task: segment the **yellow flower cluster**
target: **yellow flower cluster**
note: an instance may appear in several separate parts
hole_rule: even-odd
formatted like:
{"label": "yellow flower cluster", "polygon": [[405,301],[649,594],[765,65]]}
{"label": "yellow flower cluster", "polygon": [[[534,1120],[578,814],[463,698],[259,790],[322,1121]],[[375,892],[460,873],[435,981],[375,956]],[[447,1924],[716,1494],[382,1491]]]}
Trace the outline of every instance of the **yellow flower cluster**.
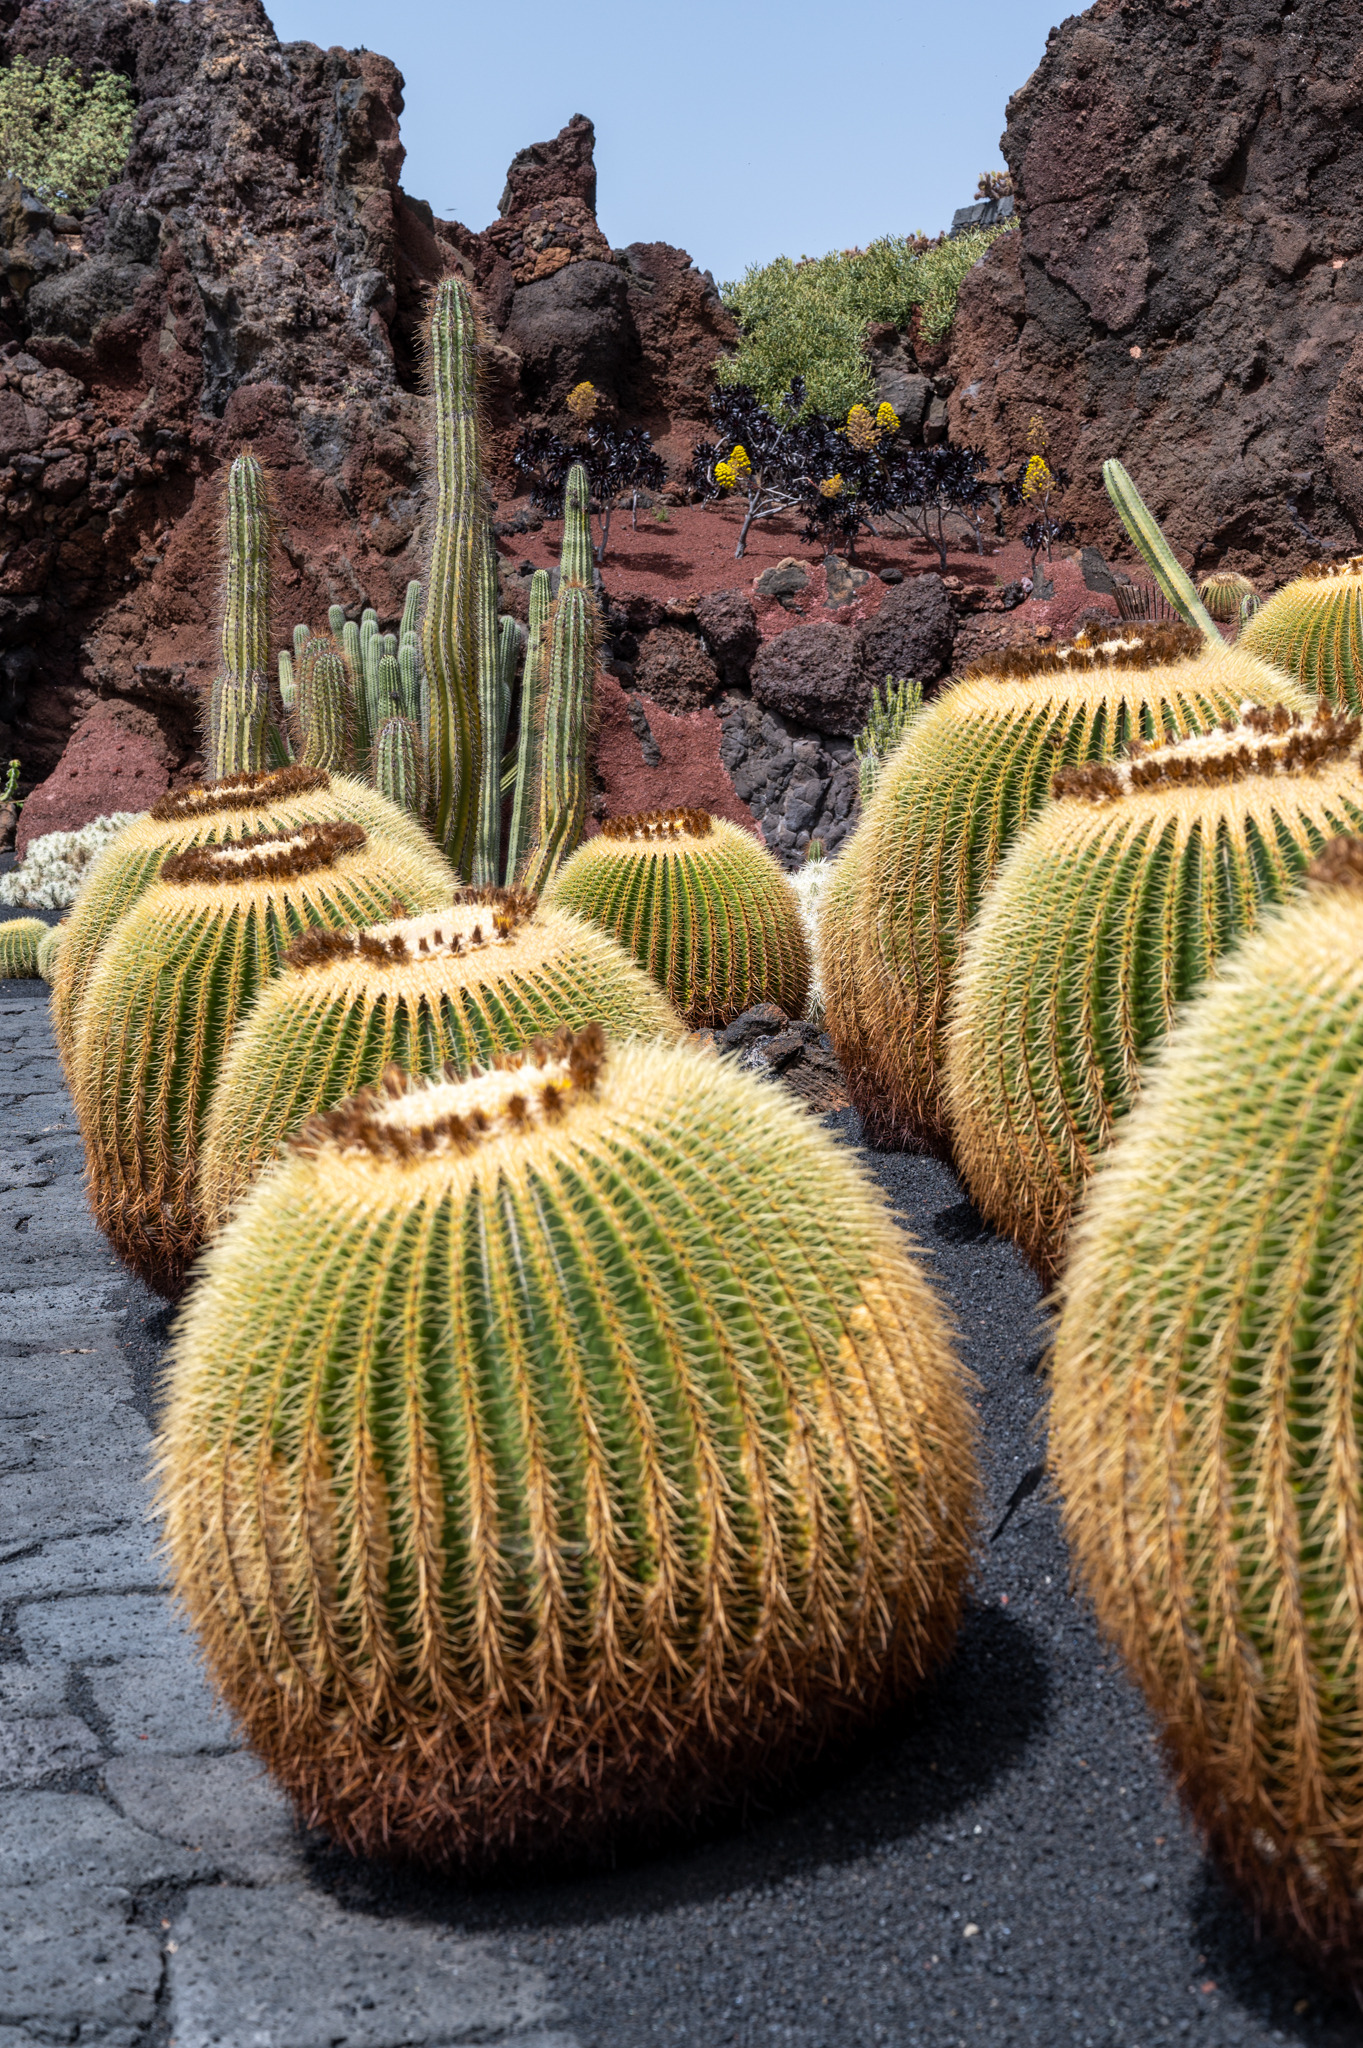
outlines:
{"label": "yellow flower cluster", "polygon": [[852,407],[847,415],[846,432],[851,445],[859,452],[867,452],[875,446],[881,436],[878,427],[865,405],[857,404]]}
{"label": "yellow flower cluster", "polygon": [[730,461],[720,461],[715,464],[714,473],[715,481],[724,490],[732,490],[738,482],[738,472],[736,466]]}
{"label": "yellow flower cluster", "polygon": [[734,447],[729,460],[736,472],[746,475],[751,472],[751,461],[746,451],[740,443]]}
{"label": "yellow flower cluster", "polygon": [[1022,484],[1022,494],[1025,499],[1032,500],[1045,495],[1053,486],[1055,480],[1042,455],[1034,454],[1028,460]]}
{"label": "yellow flower cluster", "polygon": [[888,401],[883,401],[878,407],[876,415],[876,424],[883,433],[892,436],[899,431],[901,423],[898,415]]}
{"label": "yellow flower cluster", "polygon": [[566,401],[567,411],[582,425],[594,415],[599,403],[599,393],[589,381],[583,381],[574,387]]}
{"label": "yellow flower cluster", "polygon": [[819,487],[821,494],[826,498],[832,499],[841,495],[843,487],[842,475],[838,473],[822,481]]}

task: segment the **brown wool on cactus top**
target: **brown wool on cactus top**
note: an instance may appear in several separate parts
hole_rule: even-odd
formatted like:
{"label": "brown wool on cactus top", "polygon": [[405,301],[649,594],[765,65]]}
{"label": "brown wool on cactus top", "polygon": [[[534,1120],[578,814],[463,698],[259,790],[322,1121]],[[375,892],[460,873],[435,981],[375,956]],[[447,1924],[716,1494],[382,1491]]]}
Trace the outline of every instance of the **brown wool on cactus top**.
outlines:
{"label": "brown wool on cactus top", "polygon": [[1134,740],[1127,760],[1066,766],[1053,777],[1052,792],[1056,798],[1072,797],[1098,803],[1146,790],[1231,783],[1252,776],[1296,775],[1345,757],[1358,742],[1363,721],[1321,707],[1310,720],[1282,705],[1264,707],[1250,704],[1243,707],[1239,722],[1156,749]]}
{"label": "brown wool on cactus top", "polygon": [[1308,881],[1323,886],[1363,889],[1363,836],[1342,834],[1328,841],[1306,870]]}
{"label": "brown wool on cactus top", "polygon": [[173,884],[230,884],[248,880],[276,879],[311,874],[332,865],[339,856],[365,846],[367,837],[362,827],[350,821],[335,820],[302,824],[288,832],[257,834],[241,840],[192,847],[164,863],[160,879]]}
{"label": "brown wool on cactus top", "polygon": [[511,939],[534,915],[539,899],[530,891],[489,886],[464,888],[454,893],[450,911],[428,912],[417,918],[401,916],[389,923],[359,931],[339,932],[315,928],[298,935],[283,956],[284,968],[299,971],[347,957],[364,959],[377,964],[398,964],[420,956],[458,955]]}
{"label": "brown wool on cactus top", "polygon": [[700,838],[710,834],[715,826],[712,816],[703,809],[689,808],[624,815],[602,821],[601,836],[614,841],[663,842],[684,837]]}
{"label": "brown wool on cactus top", "polygon": [[183,790],[167,792],[150,811],[150,817],[157,822],[190,821],[216,813],[252,808],[266,808],[278,801],[330,788],[330,777],[324,770],[293,766],[280,770],[242,773],[225,777],[211,785],[196,785]]}
{"label": "brown wool on cactus top", "polygon": [[1160,625],[1120,624],[1114,621],[1112,636],[1097,641],[1084,632],[1060,647],[1014,645],[987,661],[966,668],[962,680],[1014,680],[1073,671],[1078,667],[1114,670],[1152,669],[1195,658],[1206,652],[1202,635],[1180,622]]}
{"label": "brown wool on cactus top", "polygon": [[451,1064],[435,1079],[414,1076],[393,1065],[377,1087],[367,1088],[329,1112],[309,1118],[290,1143],[290,1149],[313,1157],[327,1149],[401,1161],[468,1151],[495,1137],[560,1122],[574,1098],[593,1094],[606,1061],[606,1040],[602,1026],[594,1023],[575,1033],[564,1027],[548,1038],[537,1038],[521,1049],[499,1056],[488,1069],[475,1068],[465,1077]]}
{"label": "brown wool on cactus top", "polygon": [[1301,572],[1301,580],[1333,580],[1349,575],[1358,576],[1363,575],[1363,553],[1347,557],[1343,562],[1332,562],[1322,561],[1307,565]]}

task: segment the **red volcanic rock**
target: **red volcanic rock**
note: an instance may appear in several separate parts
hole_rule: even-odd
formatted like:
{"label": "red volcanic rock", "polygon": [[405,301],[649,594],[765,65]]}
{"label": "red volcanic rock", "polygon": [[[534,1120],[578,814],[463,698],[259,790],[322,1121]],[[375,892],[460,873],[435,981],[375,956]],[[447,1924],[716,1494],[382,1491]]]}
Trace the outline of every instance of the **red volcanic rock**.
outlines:
{"label": "red volcanic rock", "polygon": [[[741,825],[758,836],[752,812],[740,799],[720,758],[721,725],[714,711],[675,714],[641,696],[631,698],[614,678],[602,675],[597,682],[596,703],[598,726],[596,765],[601,817],[610,817],[662,808],[697,807]],[[645,760],[645,748],[657,761]]]}
{"label": "red volcanic rock", "polygon": [[120,811],[139,812],[150,808],[165,792],[170,782],[170,756],[162,731],[150,712],[130,704],[101,701],[78,723],[55,771],[28,796],[20,815],[15,848],[21,861],[31,841],[52,832],[76,830],[97,817]]}
{"label": "red volcanic rock", "polygon": [[863,672],[855,634],[842,626],[819,623],[794,626],[774,639],[765,641],[752,665],[752,692],[757,704],[821,733],[851,735],[860,731],[869,711],[872,685]]}
{"label": "red volcanic rock", "polygon": [[590,212],[595,212],[597,182],[594,161],[594,125],[589,118],[576,113],[553,141],[533,144],[519,152],[512,160],[498,210],[501,217],[527,211],[536,204],[567,197],[582,201]]}
{"label": "red volcanic rock", "polygon": [[1271,584],[1320,554],[1353,547],[1363,519],[1363,374],[1357,339],[1363,305],[1363,126],[1356,18],[1325,0],[1300,0],[1287,24],[1280,8],[1244,10],[1230,0],[1101,0],[1052,32],[1041,65],[1010,102],[1003,151],[1012,174],[1021,227],[1000,238],[962,285],[951,341],[950,437],[1012,467],[1025,455],[1029,416],[1043,409],[1050,434],[1049,460],[1075,479],[1061,506],[1085,540],[1134,563],[1100,480],[1105,457],[1122,459],[1182,558],[1200,568],[1222,563]]}
{"label": "red volcanic rock", "polygon": [[912,578],[888,590],[875,616],[860,628],[858,638],[863,669],[872,687],[878,687],[886,677],[915,679],[924,684],[939,681],[951,665],[955,620],[950,597],[939,575],[929,573]]}
{"label": "red volcanic rock", "polygon": [[697,636],[674,626],[664,626],[644,637],[635,669],[636,687],[647,699],[672,712],[694,712],[712,699],[721,679]]}

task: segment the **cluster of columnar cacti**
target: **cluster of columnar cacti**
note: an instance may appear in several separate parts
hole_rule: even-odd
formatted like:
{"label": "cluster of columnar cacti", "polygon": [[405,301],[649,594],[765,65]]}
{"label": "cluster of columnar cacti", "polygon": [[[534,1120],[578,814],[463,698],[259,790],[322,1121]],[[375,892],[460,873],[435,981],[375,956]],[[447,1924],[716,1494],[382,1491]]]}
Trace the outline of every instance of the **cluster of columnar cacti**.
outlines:
{"label": "cluster of columnar cacti", "polygon": [[858,762],[860,800],[864,807],[875,793],[885,764],[923,708],[922,685],[915,680],[886,676],[882,689],[874,690],[869,716],[863,729],[854,737],[854,749]]}
{"label": "cluster of columnar cacti", "polygon": [[1328,845],[1305,891],[1235,952],[1178,1023],[1094,1183],[1075,1231],[1054,1355],[1050,1439],[1068,1536],[1087,1592],[1153,1707],[1193,1814],[1262,1917],[1358,1982],[1363,1943],[1363,1747],[1358,1736],[1363,1579],[1359,1566],[1360,1416],[1363,1374],[1363,843]]}
{"label": "cluster of columnar cacti", "polygon": [[[413,819],[360,782],[294,766],[284,770],[229,777],[213,785],[169,792],[147,813],[134,818],[93,862],[68,921],[54,979],[52,1012],[58,1047],[69,1079],[74,1080],[72,1063],[77,1025],[89,979],[114,928],[157,878],[164,862],[194,846],[234,840],[307,823],[350,819],[381,838],[396,841],[415,859],[428,864],[437,858],[426,833]],[[453,871],[443,868],[449,889],[454,887]]]}
{"label": "cluster of columnar cacti", "polygon": [[1157,744],[1216,727],[1248,700],[1310,708],[1292,683],[1236,649],[1210,648],[1187,627],[1123,628],[1113,640],[1046,651],[1014,649],[995,666],[970,671],[917,718],[886,768],[854,838],[835,866],[822,906],[820,950],[827,1024],[868,1142],[879,1145],[918,1144],[949,1157],[950,1137],[941,1096],[947,1004],[963,937],[1005,852],[1049,795],[1052,777],[1060,766],[1109,759],[1134,739]]}
{"label": "cluster of columnar cacti", "polygon": [[468,1862],[587,1839],[663,1814],[689,1814],[876,1709],[927,1673],[952,1643],[969,1568],[975,1496],[972,1419],[943,1318],[884,1206],[852,1157],[773,1089],[688,1048],[633,1043],[615,1051],[594,1030],[540,1044],[464,1081],[392,1079],[313,1122],[245,1199],[210,1249],[177,1337],[160,1490],[176,1584],[224,1698],[303,1814],[352,1848]]}
{"label": "cluster of columnar cacti", "polygon": [[1328,712],[1304,720],[1279,705],[1273,712],[1247,707],[1239,726],[1156,749],[1133,749],[1129,759],[1061,770],[1055,796],[1013,847],[968,936],[956,986],[947,1064],[946,1101],[958,1167],[980,1212],[1013,1237],[1047,1281],[1063,1263],[1071,1212],[1096,1160],[1139,1091],[1141,1065],[1169,1030],[1177,1008],[1201,986],[1228,947],[1256,925],[1265,907],[1293,895],[1312,856],[1336,833],[1363,829],[1363,776],[1358,763],[1359,720]]}
{"label": "cluster of columnar cacti", "polygon": [[1298,679],[1302,687],[1339,708],[1363,712],[1363,555],[1355,555],[1339,565],[1315,565],[1275,594],[1255,614],[1242,633],[1239,644]]}
{"label": "cluster of columnar cacti", "polygon": [[232,1031],[293,940],[310,927],[346,928],[432,908],[449,897],[448,868],[431,847],[424,854],[334,817],[211,844],[197,844],[161,860],[158,874],[114,923],[87,979],[78,1012],[70,1072],[86,1153],[91,1202],[101,1226],[126,1262],[161,1293],[178,1294],[203,1232],[192,1193],[203,1126]]}
{"label": "cluster of columnar cacti", "polygon": [[263,990],[228,1052],[205,1131],[197,1205],[210,1231],[221,1224],[257,1173],[305,1119],[380,1079],[391,1064],[411,1073],[464,1073],[557,1028],[601,1024],[610,1036],[678,1037],[682,1026],[662,993],[611,937],[570,913],[545,909],[524,892],[472,888],[426,916],[352,932],[312,929],[288,948],[280,975]]}
{"label": "cluster of columnar cacti", "polygon": [[49,936],[49,929],[43,920],[35,918],[19,918],[0,922],[0,979],[30,979],[40,977],[39,952],[41,944]]}
{"label": "cluster of columnar cacti", "polygon": [[585,916],[613,935],[658,983],[687,1022],[695,1028],[723,1025],[756,1003],[771,1001],[794,1017],[802,1014],[809,988],[811,960],[798,903],[788,878],[753,834],[698,809],[613,818],[563,867],[548,897],[553,905]]}

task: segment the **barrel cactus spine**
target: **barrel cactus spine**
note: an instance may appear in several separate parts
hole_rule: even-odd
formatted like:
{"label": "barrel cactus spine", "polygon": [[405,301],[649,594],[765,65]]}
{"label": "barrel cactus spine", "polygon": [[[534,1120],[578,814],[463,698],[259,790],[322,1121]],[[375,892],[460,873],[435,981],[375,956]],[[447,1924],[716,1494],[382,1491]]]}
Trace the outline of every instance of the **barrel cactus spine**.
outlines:
{"label": "barrel cactus spine", "polygon": [[90,979],[80,1015],[72,1064],[74,1102],[85,1142],[91,1203],[101,1227],[126,1264],[164,1295],[178,1294],[202,1233],[192,1193],[204,1122],[233,1028],[259,989],[277,970],[284,950],[306,927],[368,925],[397,906],[404,914],[432,907],[447,895],[446,868],[434,853],[420,859],[389,839],[371,838],[352,820],[331,820],[185,850],[163,863],[158,878],[114,929]]}
{"label": "barrel cactus spine", "polygon": [[41,978],[51,986],[55,980],[58,957],[64,940],[66,919],[59,924],[46,930],[45,936],[38,942],[36,954],[37,971]]}
{"label": "barrel cactus spine", "polygon": [[947,1060],[946,1097],[959,1169],[977,1207],[990,1222],[1013,1236],[1046,1282],[1054,1280],[1064,1261],[1071,1214],[1101,1154],[1140,1091],[1141,1068],[1230,945],[1256,926],[1267,907],[1292,897],[1316,851],[1336,832],[1363,829],[1363,775],[1357,757],[1360,721],[1328,712],[1305,721],[1280,705],[1272,712],[1248,707],[1241,725],[1113,762],[1069,768],[1056,777],[1056,798],[1019,839],[971,927],[957,981]]}
{"label": "barrel cactus spine", "polygon": [[1338,564],[1316,564],[1261,605],[1240,635],[1240,645],[1294,677],[1308,694],[1319,695],[1337,708],[1363,712],[1363,553]]}
{"label": "barrel cactus spine", "polygon": [[478,335],[475,308],[467,288],[459,279],[446,279],[437,287],[426,339],[427,363],[434,402],[436,493],[432,548],[423,625],[422,652],[427,691],[427,774],[429,817],[432,833],[459,871],[468,872],[477,817],[478,773],[483,746],[479,722],[478,633],[479,579],[484,575],[490,542],[479,453]]}
{"label": "barrel cactus spine", "polygon": [[538,907],[534,898],[517,891],[472,887],[430,914],[357,932],[309,931],[287,951],[281,974],[263,990],[230,1047],[206,1127],[196,1198],[209,1230],[218,1228],[259,1171],[306,1119],[379,1079],[391,1063],[408,1072],[464,1074],[557,1028],[600,1023],[612,1040],[638,1034],[670,1040],[681,1036],[681,1023],[661,991],[612,938],[577,916]]}
{"label": "barrel cactus spine", "polygon": [[49,935],[49,928],[43,920],[36,918],[19,918],[0,921],[0,979],[40,979],[39,949]]}
{"label": "barrel cactus spine", "polygon": [[225,506],[226,572],[220,670],[210,689],[208,751],[213,779],[262,769],[265,765],[270,666],[269,631],[271,520],[268,485],[264,469],[249,449],[242,449],[229,467]]}
{"label": "barrel cactus spine", "polygon": [[[952,1644],[972,1554],[977,1491],[971,1418],[944,1318],[876,1190],[852,1156],[772,1089],[684,1047],[605,1045],[595,1030],[538,1045],[460,1083],[399,1076],[312,1122],[247,1198],[209,1250],[177,1335],[171,1400],[160,1448],[160,1494],[176,1587],[227,1702],[301,1811],[349,1847],[465,1865],[598,1843],[607,1831],[695,1811],[868,1716],[922,1679]],[[375,1433],[366,1418],[402,1414],[402,1426]]]}
{"label": "barrel cactus spine", "polygon": [[723,1025],[756,1003],[770,1000],[792,1016],[802,1015],[810,989],[811,959],[798,902],[788,878],[752,833],[698,809],[633,815],[606,821],[600,834],[585,843],[559,873],[546,901],[588,918],[615,937],[660,986],[692,1029]]}
{"label": "barrel cactus spine", "polygon": [[1363,1290],[1363,848],[1355,839],[1326,846],[1303,893],[1238,947],[1176,1025],[1095,1180],[1075,1230],[1052,1366],[1051,1455],[1072,1556],[1103,1627],[1147,1697],[1191,1812],[1257,1916],[1322,1967],[1359,1982],[1363,1939],[1363,1761],[1357,1740],[1358,1643],[1363,1634],[1363,1589],[1355,1560],[1360,1472],[1356,1423],[1363,1377],[1357,1302]]}
{"label": "barrel cactus spine", "polygon": [[[196,845],[239,839],[308,822],[350,818],[378,836],[399,842],[415,859],[440,862],[429,836],[414,819],[359,783],[295,765],[283,771],[228,778],[216,784],[169,792],[146,814],[128,825],[90,867],[68,921],[53,986],[52,1017],[59,1051],[70,1082],[77,1022],[91,974],[112,930],[156,879],[165,860]],[[456,884],[452,871],[441,865],[450,889]]]}
{"label": "barrel cactus spine", "polygon": [[941,1097],[948,998],[964,933],[999,862],[1030,817],[1047,801],[1056,767],[1111,756],[1133,739],[1170,740],[1219,725],[1249,699],[1309,710],[1308,702],[1287,678],[1236,648],[1207,649],[1190,628],[1114,627],[1114,639],[1052,650],[1011,650],[992,667],[980,666],[941,694],[914,723],[885,768],[858,830],[837,863],[821,908],[820,935],[827,1024],[868,1144],[889,1149],[912,1144],[949,1159],[951,1140]]}

